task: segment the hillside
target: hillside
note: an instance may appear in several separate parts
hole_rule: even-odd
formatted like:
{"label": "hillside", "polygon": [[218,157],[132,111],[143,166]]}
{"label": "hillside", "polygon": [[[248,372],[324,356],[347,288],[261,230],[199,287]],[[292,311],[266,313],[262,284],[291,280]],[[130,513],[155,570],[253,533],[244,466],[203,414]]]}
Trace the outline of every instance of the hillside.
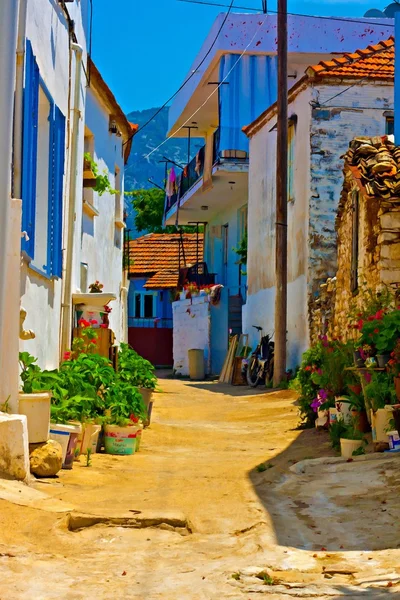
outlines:
{"label": "hillside", "polygon": [[[125,189],[129,191],[142,188],[148,188],[152,187],[147,180],[150,178],[162,187],[165,174],[165,164],[159,162],[165,156],[184,166],[187,161],[187,140],[178,138],[169,140],[147,160],[145,156],[166,138],[168,123],[168,108],[164,108],[157,117],[150,122],[143,130],[138,132],[134,138],[129,161],[125,171]],[[141,111],[132,111],[127,116],[128,120],[141,126],[156,112],[158,108],[152,108]],[[193,156],[204,143],[202,139],[193,139],[192,147]]]}

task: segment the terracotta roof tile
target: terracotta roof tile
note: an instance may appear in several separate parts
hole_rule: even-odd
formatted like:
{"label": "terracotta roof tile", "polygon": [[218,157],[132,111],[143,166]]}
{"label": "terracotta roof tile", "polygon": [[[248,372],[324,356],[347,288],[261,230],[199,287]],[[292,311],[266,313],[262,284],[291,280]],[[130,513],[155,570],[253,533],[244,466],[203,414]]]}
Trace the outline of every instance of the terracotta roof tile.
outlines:
{"label": "terracotta roof tile", "polygon": [[[203,262],[203,234],[198,235],[199,244],[197,249],[197,235],[186,233],[182,235],[184,253],[181,242],[181,235],[177,233],[171,234],[160,234],[152,233],[131,241],[129,244],[129,258],[131,264],[129,270],[130,275],[152,276],[152,281],[159,281],[163,283],[162,287],[176,287],[179,266],[183,267],[193,265],[198,261]],[[156,280],[153,278],[156,274],[160,278]],[[171,275],[176,273],[175,279]],[[166,282],[172,282],[167,286]],[[150,279],[146,285],[150,283]]]}
{"label": "terracotta roof tile", "polygon": [[179,270],[164,270],[158,272],[147,280],[146,284],[143,286],[147,289],[169,289],[178,287],[179,275]]}
{"label": "terracotta roof tile", "polygon": [[311,66],[307,71],[308,76],[320,77],[346,77],[355,79],[359,78],[364,79],[370,78],[377,79],[394,80],[394,59],[395,55],[394,44],[394,37],[375,45],[371,45],[364,49],[360,49],[353,53],[347,53],[340,57],[335,57],[329,61],[322,61],[317,65]]}

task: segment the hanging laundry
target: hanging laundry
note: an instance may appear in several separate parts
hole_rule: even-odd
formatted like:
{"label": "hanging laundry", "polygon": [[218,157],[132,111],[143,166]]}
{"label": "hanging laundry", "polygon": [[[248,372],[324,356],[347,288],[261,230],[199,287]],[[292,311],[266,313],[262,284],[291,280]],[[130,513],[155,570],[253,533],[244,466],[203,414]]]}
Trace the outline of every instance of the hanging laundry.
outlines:
{"label": "hanging laundry", "polygon": [[166,194],[168,199],[169,199],[176,194],[176,174],[173,166],[171,168],[168,173],[166,188]]}

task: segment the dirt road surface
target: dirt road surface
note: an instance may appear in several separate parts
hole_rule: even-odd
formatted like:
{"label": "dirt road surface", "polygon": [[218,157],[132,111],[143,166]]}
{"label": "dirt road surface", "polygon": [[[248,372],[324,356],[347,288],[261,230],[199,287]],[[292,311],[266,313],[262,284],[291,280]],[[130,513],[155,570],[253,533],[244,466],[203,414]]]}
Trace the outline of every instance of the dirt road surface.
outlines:
{"label": "dirt road surface", "polygon": [[293,391],[268,392],[207,382],[201,383],[163,379],[154,407],[152,426],[144,432],[141,451],[133,457],[94,455],[91,467],[86,467],[83,456],[71,471],[62,471],[57,479],[36,481],[29,489],[13,482],[0,482],[0,600],[111,600],[115,598],[153,600],[190,600],[251,599],[263,594],[272,600],[296,598],[340,599],[400,598],[400,457],[376,455],[346,463],[334,457],[325,432],[296,430],[298,420]]}

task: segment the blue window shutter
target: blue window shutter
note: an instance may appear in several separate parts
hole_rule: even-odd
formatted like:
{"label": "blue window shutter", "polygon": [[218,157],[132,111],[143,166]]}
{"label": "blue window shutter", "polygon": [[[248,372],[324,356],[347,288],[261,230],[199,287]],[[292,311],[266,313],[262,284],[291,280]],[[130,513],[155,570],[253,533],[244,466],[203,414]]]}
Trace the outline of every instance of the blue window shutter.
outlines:
{"label": "blue window shutter", "polygon": [[50,167],[52,175],[50,204],[49,209],[49,227],[50,275],[57,277],[62,277],[62,242],[63,220],[63,189],[64,173],[65,151],[65,118],[58,107],[55,105],[53,120],[51,124],[52,146],[52,150],[50,162]]}
{"label": "blue window shutter", "polygon": [[26,48],[26,59],[23,116],[23,145],[22,168],[22,230],[27,232],[29,240],[22,238],[22,249],[27,252],[31,259],[34,259],[35,237],[36,188],[37,150],[38,128],[39,81],[39,69],[29,41],[27,41]]}

